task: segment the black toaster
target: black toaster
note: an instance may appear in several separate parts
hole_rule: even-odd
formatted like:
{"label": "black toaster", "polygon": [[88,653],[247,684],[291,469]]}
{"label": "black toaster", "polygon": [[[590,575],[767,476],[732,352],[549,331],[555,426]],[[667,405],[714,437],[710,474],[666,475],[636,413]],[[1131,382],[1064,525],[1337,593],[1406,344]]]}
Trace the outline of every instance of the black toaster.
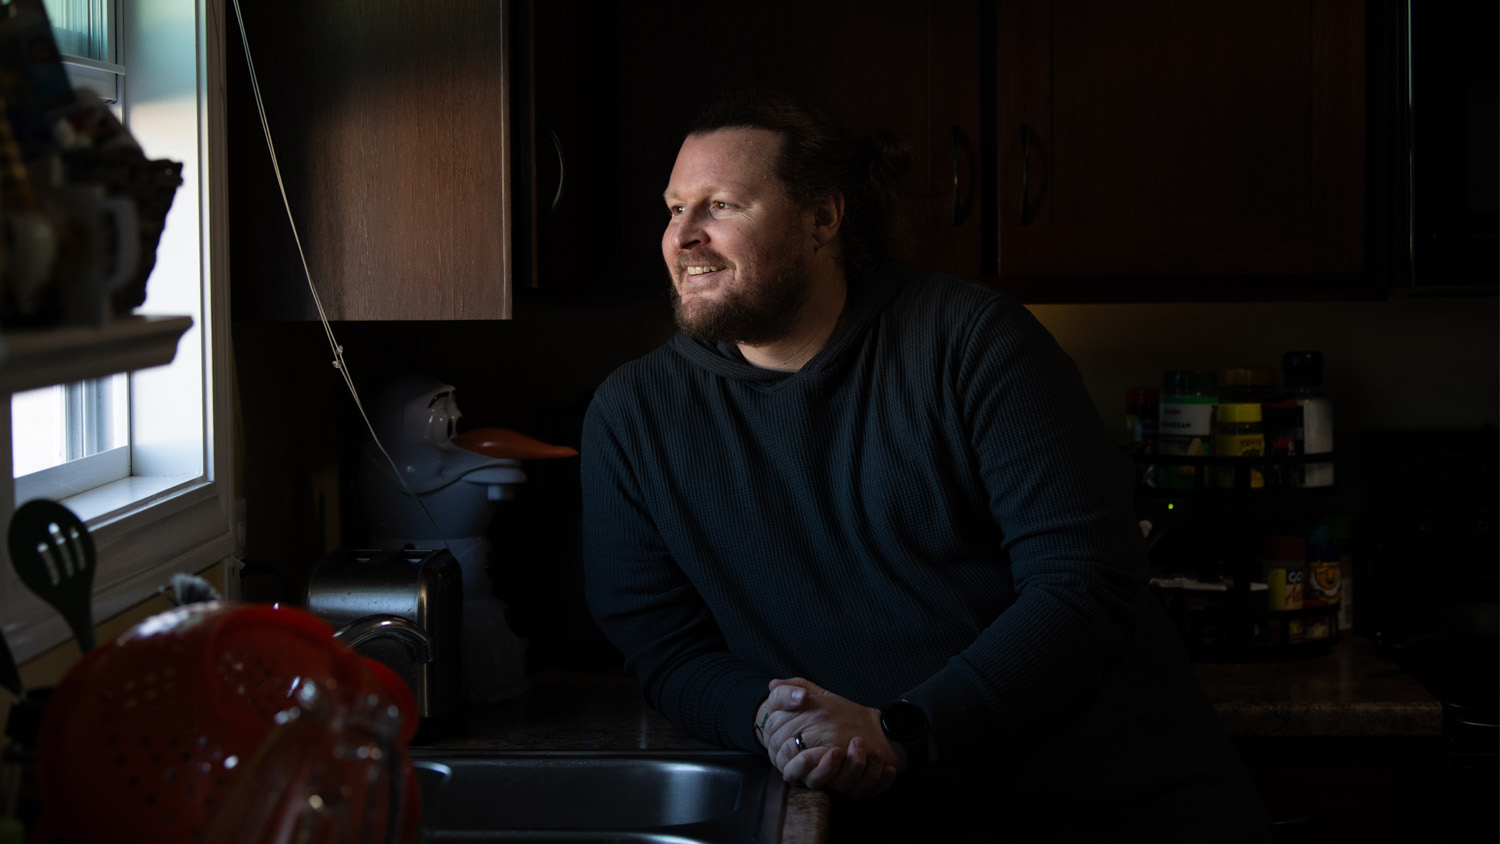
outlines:
{"label": "black toaster", "polygon": [[463,601],[461,568],[449,550],[397,549],[393,550],[337,550],[317,563],[308,579],[305,605],[311,613],[332,625],[338,637],[361,654],[389,666],[413,690],[424,724],[457,713],[464,699],[462,669]]}

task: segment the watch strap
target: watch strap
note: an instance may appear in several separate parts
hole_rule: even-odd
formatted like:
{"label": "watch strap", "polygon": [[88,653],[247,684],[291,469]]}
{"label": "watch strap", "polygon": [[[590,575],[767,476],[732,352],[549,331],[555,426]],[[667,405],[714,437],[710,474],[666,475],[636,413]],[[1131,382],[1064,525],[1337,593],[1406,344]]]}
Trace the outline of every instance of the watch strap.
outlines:
{"label": "watch strap", "polygon": [[881,727],[888,741],[901,745],[906,754],[908,772],[923,771],[929,766],[929,725],[926,713],[916,704],[902,698],[881,709]]}

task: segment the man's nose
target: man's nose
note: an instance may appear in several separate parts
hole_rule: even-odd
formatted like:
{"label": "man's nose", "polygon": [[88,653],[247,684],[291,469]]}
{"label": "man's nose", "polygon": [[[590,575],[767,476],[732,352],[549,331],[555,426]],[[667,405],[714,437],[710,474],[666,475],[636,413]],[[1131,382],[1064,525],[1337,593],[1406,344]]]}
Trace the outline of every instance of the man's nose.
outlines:
{"label": "man's nose", "polygon": [[707,234],[703,226],[701,213],[694,210],[686,210],[673,221],[669,229],[669,236],[678,250],[683,250],[704,244],[707,240]]}

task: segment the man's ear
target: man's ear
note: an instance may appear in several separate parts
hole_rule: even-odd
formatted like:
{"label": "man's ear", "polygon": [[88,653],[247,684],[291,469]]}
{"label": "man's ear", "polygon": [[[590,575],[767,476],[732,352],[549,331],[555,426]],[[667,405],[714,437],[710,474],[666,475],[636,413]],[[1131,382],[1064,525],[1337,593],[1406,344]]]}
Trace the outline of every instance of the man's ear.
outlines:
{"label": "man's ear", "polygon": [[844,199],[841,193],[834,195],[816,204],[813,209],[814,239],[819,247],[825,246],[832,242],[838,234],[844,218]]}

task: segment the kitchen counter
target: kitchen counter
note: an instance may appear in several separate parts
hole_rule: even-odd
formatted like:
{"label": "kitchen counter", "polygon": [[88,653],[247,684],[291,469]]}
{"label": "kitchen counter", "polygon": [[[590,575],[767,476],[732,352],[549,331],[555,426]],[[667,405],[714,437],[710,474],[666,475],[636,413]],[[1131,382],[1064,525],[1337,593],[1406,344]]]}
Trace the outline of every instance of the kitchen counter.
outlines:
{"label": "kitchen counter", "polygon": [[[515,700],[467,710],[465,725],[452,730],[457,736],[436,738],[423,744],[424,748],[585,751],[706,749],[714,746],[699,741],[648,707],[633,677],[623,674],[585,674],[549,672],[532,677],[533,689]],[[794,785],[788,793],[781,844],[818,844],[827,840],[829,814],[827,795]]]}
{"label": "kitchen counter", "polygon": [[[1437,736],[1441,731],[1440,704],[1395,663],[1373,652],[1366,640],[1350,636],[1326,654],[1288,661],[1194,665],[1196,674],[1231,736]],[[429,748],[508,750],[657,750],[709,748],[647,707],[634,679],[624,674],[582,674],[551,672],[533,677],[533,689],[515,700],[469,710],[457,736],[432,739],[422,746]],[[789,793],[782,835],[783,844],[816,844],[827,840],[830,817],[826,794],[794,786]]]}
{"label": "kitchen counter", "polygon": [[1374,650],[1365,638],[1346,635],[1330,652],[1315,656],[1274,662],[1198,663],[1193,667],[1200,684],[1215,707],[1226,731],[1233,736],[1438,736],[1442,730],[1442,705],[1405,670]]}

